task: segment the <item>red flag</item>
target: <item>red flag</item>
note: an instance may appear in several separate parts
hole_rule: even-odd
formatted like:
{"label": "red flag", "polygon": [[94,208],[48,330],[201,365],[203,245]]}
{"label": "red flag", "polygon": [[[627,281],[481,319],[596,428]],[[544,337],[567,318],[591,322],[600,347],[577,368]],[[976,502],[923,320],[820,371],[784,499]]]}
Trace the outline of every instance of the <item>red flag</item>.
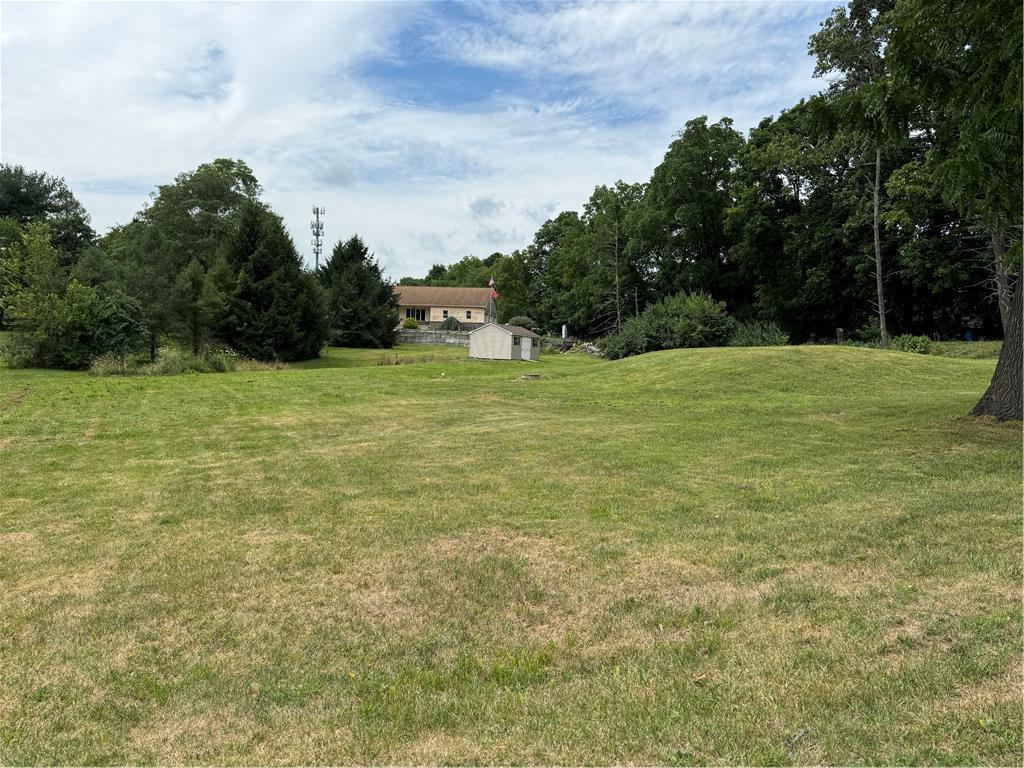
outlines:
{"label": "red flag", "polygon": [[498,298],[498,294],[496,290],[492,287],[491,290],[491,294],[492,298],[496,299]]}

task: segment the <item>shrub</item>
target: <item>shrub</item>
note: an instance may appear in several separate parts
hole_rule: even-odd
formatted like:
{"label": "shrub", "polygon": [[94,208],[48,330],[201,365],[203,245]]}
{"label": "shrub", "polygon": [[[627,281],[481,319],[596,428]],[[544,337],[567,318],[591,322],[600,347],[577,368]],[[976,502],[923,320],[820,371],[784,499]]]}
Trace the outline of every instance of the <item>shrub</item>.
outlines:
{"label": "shrub", "polygon": [[88,368],[95,357],[106,354],[122,357],[137,348],[142,338],[143,328],[140,319],[141,311],[136,303],[121,293],[100,294],[93,288],[72,280],[61,293],[27,290],[15,295],[8,312],[13,332],[4,349],[4,355],[11,367],[34,367],[78,370]]}
{"label": "shrub", "polygon": [[859,328],[850,334],[850,340],[872,344],[876,344],[880,342],[881,336],[880,322],[878,317],[872,317]]}
{"label": "shrub", "polygon": [[789,336],[773,322],[752,321],[744,323],[738,323],[729,341],[729,346],[740,347],[773,346],[781,346],[789,343]]}
{"label": "shrub", "polygon": [[443,321],[438,327],[439,330],[450,331],[459,331],[463,330],[463,325],[457,318],[450,316]]}
{"label": "shrub", "polygon": [[95,357],[90,366],[89,371],[91,375],[99,376],[130,375],[137,372],[137,368],[133,368],[124,358],[108,353]]}
{"label": "shrub", "polygon": [[177,345],[166,345],[158,348],[156,360],[152,363],[128,359],[109,354],[102,355],[94,359],[89,370],[90,374],[98,376],[121,375],[176,375],[186,373],[214,373],[232,371],[239,367],[240,361],[246,363],[246,370],[259,370],[267,368],[282,367],[247,360],[243,361],[232,349],[206,350],[197,355]]}
{"label": "shrub", "polygon": [[530,317],[523,315],[510,317],[505,323],[508,325],[518,326],[529,330],[538,331],[537,327],[535,323]]}
{"label": "shrub", "polygon": [[620,330],[604,338],[600,343],[605,356],[613,359],[655,350],[689,347],[721,346],[726,344],[733,332],[735,323],[726,313],[724,303],[715,301],[708,294],[698,293],[681,293],[649,306],[641,315],[627,320]]}
{"label": "shrub", "polygon": [[402,329],[411,330],[416,330],[419,326],[418,322],[414,318],[408,317],[402,321],[401,326]]}
{"label": "shrub", "polygon": [[647,333],[643,317],[639,316],[628,319],[619,331],[610,334],[601,340],[600,347],[602,354],[610,359],[618,359],[634,355],[642,354],[648,350],[648,342]]}
{"label": "shrub", "polygon": [[931,340],[925,336],[904,334],[891,339],[890,343],[892,348],[907,352],[923,354],[929,353],[931,346]]}

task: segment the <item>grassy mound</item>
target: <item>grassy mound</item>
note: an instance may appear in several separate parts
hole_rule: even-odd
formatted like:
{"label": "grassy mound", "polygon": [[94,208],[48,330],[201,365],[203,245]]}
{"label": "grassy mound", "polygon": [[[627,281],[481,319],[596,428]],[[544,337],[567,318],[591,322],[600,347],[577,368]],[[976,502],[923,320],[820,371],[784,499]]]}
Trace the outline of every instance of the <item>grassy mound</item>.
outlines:
{"label": "grassy mound", "polygon": [[442,361],[378,367],[375,353],[337,352],[338,368],[228,373],[207,377],[99,378],[70,373],[6,371],[0,377],[0,638],[0,753],[6,762],[657,763],[1008,763],[1020,755],[1020,427],[964,417],[989,381],[994,363],[849,347],[672,350],[610,363],[579,354],[545,356],[539,364],[469,361],[461,349]]}

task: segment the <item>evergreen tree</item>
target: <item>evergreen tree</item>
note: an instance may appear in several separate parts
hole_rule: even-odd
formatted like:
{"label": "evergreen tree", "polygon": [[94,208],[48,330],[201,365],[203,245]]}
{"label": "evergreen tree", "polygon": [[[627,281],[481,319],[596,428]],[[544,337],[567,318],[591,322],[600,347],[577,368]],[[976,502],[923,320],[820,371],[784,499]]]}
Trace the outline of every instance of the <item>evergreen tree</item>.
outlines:
{"label": "evergreen tree", "polygon": [[260,203],[249,200],[242,204],[235,229],[228,238],[225,248],[225,259],[237,275],[225,299],[223,313],[217,326],[224,341],[242,353],[257,359],[290,361],[317,357],[328,335],[328,325],[324,294],[314,276],[304,270],[299,255],[280,218]]}
{"label": "evergreen tree", "polygon": [[330,327],[330,343],[335,346],[352,347],[391,347],[394,343],[396,326],[398,321],[397,300],[392,284],[385,279],[378,263],[359,236],[355,235],[346,241],[337,243],[328,261],[321,269],[318,276],[326,292]]}
{"label": "evergreen tree", "polygon": [[29,171],[18,165],[0,164],[0,217],[11,218],[21,225],[33,222],[47,223],[60,267],[65,268],[74,264],[80,255],[95,239],[95,234],[90,224],[90,217],[81,204],[74,196],[64,179],[41,172]]}

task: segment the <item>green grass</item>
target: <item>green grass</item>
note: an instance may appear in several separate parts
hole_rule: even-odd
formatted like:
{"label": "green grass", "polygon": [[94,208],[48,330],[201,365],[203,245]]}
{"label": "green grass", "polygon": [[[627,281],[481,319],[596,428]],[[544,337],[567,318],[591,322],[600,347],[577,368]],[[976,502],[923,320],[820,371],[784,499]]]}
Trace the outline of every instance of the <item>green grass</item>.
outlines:
{"label": "green grass", "polygon": [[994,341],[950,341],[932,342],[929,350],[930,354],[963,359],[998,359],[1002,345],[1002,341],[996,340]]}
{"label": "green grass", "polygon": [[463,346],[444,345],[400,344],[390,349],[354,349],[330,347],[317,359],[295,363],[289,363],[289,367],[301,369],[344,368],[369,366],[400,365],[420,363],[449,361],[467,357],[468,348]]}
{"label": "green grass", "polygon": [[990,379],[995,362],[831,346],[671,351],[610,363],[582,355],[548,355],[537,364],[453,360],[378,368],[374,352],[331,351],[337,368],[162,377],[97,378],[73,372],[0,371],[0,763],[100,763],[1019,764],[1021,760],[1021,426],[964,417]]}

